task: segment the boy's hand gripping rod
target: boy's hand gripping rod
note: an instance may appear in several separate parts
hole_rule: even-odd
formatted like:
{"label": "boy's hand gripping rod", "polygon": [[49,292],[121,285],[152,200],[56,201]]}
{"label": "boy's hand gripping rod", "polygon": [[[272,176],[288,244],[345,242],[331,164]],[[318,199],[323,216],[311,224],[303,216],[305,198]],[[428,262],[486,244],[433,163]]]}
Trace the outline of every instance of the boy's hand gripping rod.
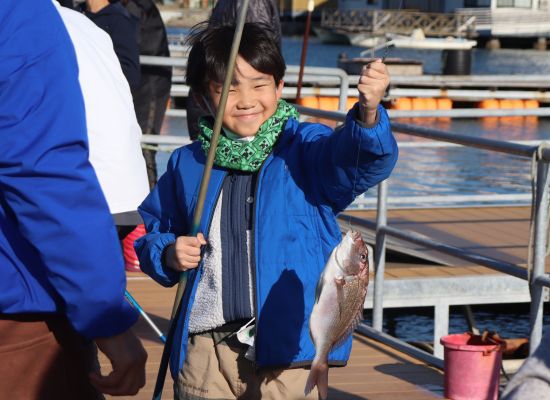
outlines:
{"label": "boy's hand gripping rod", "polygon": [[[221,129],[223,116],[234,71],[243,29],[245,23],[249,0],[243,0],[242,4],[238,17],[227,67],[227,71],[222,90],[220,101],[217,108],[212,136],[200,187],[198,199],[193,219],[192,227],[190,235],[195,237],[199,232],[200,224],[203,212],[205,200]],[[170,356],[171,347],[174,340],[174,334],[179,312],[181,308],[181,302],[186,286],[186,273],[181,273],[172,311],[170,326],[167,336],[163,351],[158,373],[153,396],[153,400],[161,400],[163,388]]]}

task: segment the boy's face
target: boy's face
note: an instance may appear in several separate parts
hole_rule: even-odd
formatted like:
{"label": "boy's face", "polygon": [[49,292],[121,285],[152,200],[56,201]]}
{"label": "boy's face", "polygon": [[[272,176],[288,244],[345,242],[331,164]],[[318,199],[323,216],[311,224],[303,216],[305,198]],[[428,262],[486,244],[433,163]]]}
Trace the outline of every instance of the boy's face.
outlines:
{"label": "boy's face", "polygon": [[[238,56],[236,62],[234,77],[231,85],[223,118],[223,126],[242,137],[254,136],[262,124],[273,115],[277,108],[278,101],[282,95],[283,81],[276,85],[273,76],[258,71],[245,61],[242,57]],[[222,84],[212,81],[209,85],[209,94],[215,107],[220,103]]]}

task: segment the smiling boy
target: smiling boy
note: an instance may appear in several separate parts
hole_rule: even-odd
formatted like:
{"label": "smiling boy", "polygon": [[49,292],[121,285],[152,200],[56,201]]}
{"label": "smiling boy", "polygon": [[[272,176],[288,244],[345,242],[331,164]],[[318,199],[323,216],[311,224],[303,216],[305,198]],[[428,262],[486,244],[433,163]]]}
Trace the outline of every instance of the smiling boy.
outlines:
{"label": "smiling boy", "polygon": [[[245,24],[233,79],[223,119],[223,133],[220,137],[199,232],[196,237],[189,237],[207,152],[212,135],[213,117],[201,119],[199,141],[174,152],[157,186],[139,208],[149,233],[135,243],[143,270],[164,286],[176,285],[181,272],[187,273],[187,282],[178,319],[170,365],[177,399],[317,399],[316,391],[304,398],[304,387],[315,352],[309,333],[308,321],[315,297],[315,285],[328,257],[342,237],[335,217],[357,196],[389,176],[397,160],[397,147],[386,112],[379,104],[389,81],[386,66],[379,60],[363,70],[358,87],[366,123],[359,121],[359,104],[350,110],[343,125],[335,131],[321,124],[299,123],[296,109],[281,99],[285,64],[276,41],[265,27],[255,24]],[[202,26],[193,32],[187,70],[187,81],[205,108],[214,111],[219,102],[234,30],[233,26]],[[330,353],[329,366],[344,366],[352,349],[350,338]]]}

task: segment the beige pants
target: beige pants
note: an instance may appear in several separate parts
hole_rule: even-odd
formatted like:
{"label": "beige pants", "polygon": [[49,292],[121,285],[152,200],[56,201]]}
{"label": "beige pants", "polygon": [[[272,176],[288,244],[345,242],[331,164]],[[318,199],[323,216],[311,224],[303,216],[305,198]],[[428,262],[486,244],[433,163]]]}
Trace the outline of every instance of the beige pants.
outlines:
{"label": "beige pants", "polygon": [[225,400],[229,399],[250,400],[296,400],[301,399],[318,400],[316,387],[308,396],[304,396],[304,390],[309,371],[303,368],[268,370],[256,371],[254,363],[244,357],[247,347],[238,342],[235,335],[226,339],[227,333],[212,332],[204,334],[192,336],[189,340],[186,360],[175,384],[175,399],[180,400]]}

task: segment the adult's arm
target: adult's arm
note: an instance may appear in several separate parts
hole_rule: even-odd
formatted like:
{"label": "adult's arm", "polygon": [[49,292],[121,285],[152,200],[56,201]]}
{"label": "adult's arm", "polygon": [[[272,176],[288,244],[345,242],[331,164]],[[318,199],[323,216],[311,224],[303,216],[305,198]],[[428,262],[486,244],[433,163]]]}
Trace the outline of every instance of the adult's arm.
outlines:
{"label": "adult's arm", "polygon": [[125,332],[137,320],[137,315],[123,297],[126,284],[120,247],[107,205],[94,172],[89,162],[84,107],[78,79],[78,70],[74,50],[59,15],[49,0],[34,1],[4,0],[0,13],[0,121],[0,203],[16,222],[20,237],[31,245],[47,270],[45,275],[48,284],[55,290],[58,311],[64,312],[76,330],[86,338],[106,338]]}

